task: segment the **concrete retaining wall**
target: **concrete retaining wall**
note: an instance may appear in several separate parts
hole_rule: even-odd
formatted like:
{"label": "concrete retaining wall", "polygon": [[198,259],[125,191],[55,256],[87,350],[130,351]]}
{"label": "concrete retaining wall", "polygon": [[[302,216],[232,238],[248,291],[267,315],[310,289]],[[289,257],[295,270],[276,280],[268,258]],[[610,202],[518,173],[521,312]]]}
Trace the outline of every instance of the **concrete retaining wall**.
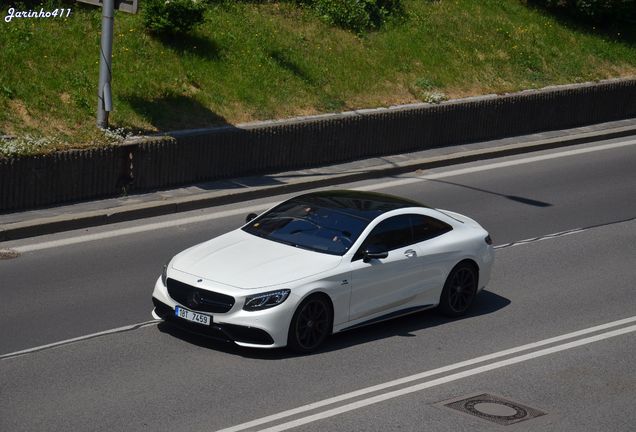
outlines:
{"label": "concrete retaining wall", "polygon": [[636,117],[636,79],[606,81],[595,84],[561,86],[500,96],[487,96],[446,102],[438,105],[421,104],[382,109],[366,110],[294,119],[171,133],[172,138],[151,138],[109,149],[61,152],[51,155],[0,161],[0,211],[11,211],[150,190],[209,180],[305,168],[375,156],[394,154],[539,132]]}

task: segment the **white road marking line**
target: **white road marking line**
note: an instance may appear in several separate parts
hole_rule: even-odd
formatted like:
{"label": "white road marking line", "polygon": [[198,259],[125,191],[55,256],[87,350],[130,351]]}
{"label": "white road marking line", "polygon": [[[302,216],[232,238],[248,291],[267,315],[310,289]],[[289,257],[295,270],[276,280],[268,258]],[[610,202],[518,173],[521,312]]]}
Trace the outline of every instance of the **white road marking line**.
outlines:
{"label": "white road marking line", "polygon": [[149,321],[138,323],[117,328],[91,334],[52,343],[15,352],[0,355],[0,360],[11,358],[23,355],[56,347],[73,343],[98,337],[133,330],[147,326],[158,324],[161,320],[152,320]]}
{"label": "white road marking line", "polygon": [[592,229],[610,226],[611,225],[629,223],[636,221],[636,217],[632,218],[614,221],[581,228],[576,228],[568,230],[540,236],[536,237],[512,242],[495,246],[494,249],[499,249],[517,246],[536,242],[581,233]]}
{"label": "white road marking line", "polygon": [[636,331],[635,325],[563,344],[522,355],[471,369],[436,379],[372,397],[302,418],[264,429],[258,432],[278,432],[283,431],[350,411],[429,388],[461,379],[544,356],[615,337]]}
{"label": "white road marking line", "polygon": [[533,238],[525,239],[516,241],[509,243],[494,246],[494,250],[499,249],[521,245],[554,238],[566,236],[583,232],[587,231],[590,228],[576,228],[573,229],[545,235]]}
{"label": "white road marking line", "polygon": [[356,188],[356,190],[371,191],[377,189],[382,189],[400,186],[419,182],[425,180],[432,180],[461,175],[507,167],[532,163],[547,160],[583,154],[593,152],[630,146],[636,144],[636,139],[622,142],[613,143],[592,147],[571,150],[525,158],[502,162],[493,163],[479,166],[459,169],[415,177],[407,178],[385,182],[380,184],[372,185]]}
{"label": "white road marking line", "polygon": [[75,237],[15,247],[10,249],[22,253],[64,246],[127,235],[196,223],[233,216],[240,215],[251,212],[263,211],[275,205],[275,202],[266,204],[218,212],[213,214],[194,216],[177,220],[165,221],[127,228],[117,229],[110,231],[98,233],[82,235]]}
{"label": "white road marking line", "polygon": [[[14,247],[11,250],[21,253],[41,250],[58,247],[134,234],[155,230],[175,227],[249,213],[263,211],[277,204],[279,202],[269,202],[265,204],[218,212],[210,214],[189,217],[181,219],[154,223],[126,228],[116,229],[106,232],[82,235],[74,237]],[[437,179],[525,164],[546,160],[635,145],[636,140],[608,144],[592,147],[565,151],[549,154],[484,165],[475,167],[459,169],[415,177],[412,177],[354,188],[354,190],[365,191],[374,191],[428,180]]]}
{"label": "white road marking line", "polygon": [[330,398],[292,409],[217,431],[219,432],[236,432],[252,428],[281,419],[364,395],[433,376],[498,358],[570,339],[592,333],[631,323],[636,322],[636,315],[628,318],[569,333],[509,349],[478,357],[468,360],[431,370],[387,382]]}

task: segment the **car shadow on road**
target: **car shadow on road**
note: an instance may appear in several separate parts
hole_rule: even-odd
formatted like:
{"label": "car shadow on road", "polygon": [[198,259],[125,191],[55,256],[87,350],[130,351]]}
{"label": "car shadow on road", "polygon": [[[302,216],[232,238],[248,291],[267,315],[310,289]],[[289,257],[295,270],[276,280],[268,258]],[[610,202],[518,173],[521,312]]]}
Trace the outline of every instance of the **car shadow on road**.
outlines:
{"label": "car shadow on road", "polygon": [[463,188],[473,190],[484,193],[501,197],[524,204],[539,207],[549,207],[553,206],[553,204],[525,197],[514,195],[509,195],[467,185],[454,182],[436,179],[426,179],[429,181]]}
{"label": "car shadow on road", "polygon": [[[488,290],[484,290],[477,297],[469,313],[461,318],[449,318],[442,315],[435,310],[429,310],[348,331],[334,335],[328,339],[320,349],[309,355],[313,355],[343,349],[362,344],[392,337],[417,337],[417,331],[446,324],[450,322],[463,320],[493,313],[508,306],[512,301]],[[285,349],[253,349],[240,347],[230,342],[219,341],[185,331],[169,323],[164,322],[159,324],[158,328],[161,332],[198,346],[248,358],[267,360],[277,360],[304,356]]]}

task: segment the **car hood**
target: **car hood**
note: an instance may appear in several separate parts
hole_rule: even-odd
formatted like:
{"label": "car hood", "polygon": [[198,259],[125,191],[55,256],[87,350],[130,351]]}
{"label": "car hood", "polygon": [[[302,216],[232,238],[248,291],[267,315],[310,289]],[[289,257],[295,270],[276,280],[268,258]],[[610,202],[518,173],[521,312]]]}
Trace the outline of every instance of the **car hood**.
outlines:
{"label": "car hood", "polygon": [[301,249],[258,237],[238,229],[185,250],[173,258],[171,265],[174,269],[215,282],[244,289],[253,289],[284,284],[319,274],[336,267],[343,257]]}

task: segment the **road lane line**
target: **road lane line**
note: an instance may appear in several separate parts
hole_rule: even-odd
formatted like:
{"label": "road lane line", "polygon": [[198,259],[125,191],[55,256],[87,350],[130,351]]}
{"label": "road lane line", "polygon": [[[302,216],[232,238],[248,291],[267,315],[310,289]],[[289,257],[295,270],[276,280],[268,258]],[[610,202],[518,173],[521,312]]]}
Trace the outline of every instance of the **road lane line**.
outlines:
{"label": "road lane line", "polygon": [[555,343],[627,324],[636,322],[636,316],[627,318],[588,328],[516,347],[482,356],[446,366],[379,384],[295,408],[227,428],[223,429],[217,432],[236,432],[256,427],[268,423],[337,403],[368,394],[436,375],[495,359]]}
{"label": "road lane line", "polygon": [[134,330],[147,326],[158,324],[161,320],[152,320],[149,321],[138,323],[117,328],[91,334],[52,343],[31,348],[15,352],[0,355],[0,360],[7,359],[28,354],[69,344],[102,336]]}
{"label": "road lane line", "polygon": [[527,239],[519,240],[504,244],[494,246],[494,249],[500,249],[522,245],[533,243],[540,241],[562,237],[580,233],[593,229],[617,224],[621,224],[636,221],[636,216],[631,218],[623,219],[590,226],[563,231]]}
{"label": "road lane line", "polygon": [[464,371],[415,385],[375,396],[322,412],[261,430],[258,432],[280,432],[293,428],[364,407],[412,393],[486,372],[567,350],[636,331],[636,325],[634,325],[567,343],[548,348],[489,364]]}
{"label": "road lane line", "polygon": [[592,147],[570,150],[538,156],[529,157],[502,162],[498,162],[479,166],[459,169],[419,176],[395,180],[373,185],[366,186],[355,188],[355,190],[370,191],[377,189],[383,189],[411,184],[427,180],[433,180],[450,177],[485,171],[514,166],[521,165],[547,160],[577,155],[629,146],[636,145],[636,140],[630,140],[621,142],[608,144]]}
{"label": "road lane line", "polygon": [[[41,250],[116,237],[140,233],[155,230],[170,228],[244,214],[251,212],[260,212],[276,205],[277,201],[263,204],[190,217],[113,230],[105,232],[90,234],[86,234],[74,237],[14,247],[11,250],[21,253]],[[453,170],[416,177],[412,177],[359,187],[352,189],[362,191],[369,191],[380,190],[403,185],[443,178],[525,164],[546,160],[629,146],[636,145],[636,140],[625,141],[580,149],[571,150],[502,162],[494,163],[473,167]]]}
{"label": "road lane line", "polygon": [[262,211],[272,207],[275,203],[266,204],[231,210],[223,211],[208,215],[201,215],[175,220],[154,223],[138,226],[113,230],[99,233],[87,234],[69,238],[15,247],[10,249],[22,253],[64,246],[116,237],[179,226],[239,215],[253,211]]}
{"label": "road lane line", "polygon": [[579,233],[583,232],[588,230],[588,228],[577,228],[568,230],[536,237],[527,239],[520,240],[504,244],[494,246],[494,249],[499,249],[537,242],[543,240],[557,238]]}

